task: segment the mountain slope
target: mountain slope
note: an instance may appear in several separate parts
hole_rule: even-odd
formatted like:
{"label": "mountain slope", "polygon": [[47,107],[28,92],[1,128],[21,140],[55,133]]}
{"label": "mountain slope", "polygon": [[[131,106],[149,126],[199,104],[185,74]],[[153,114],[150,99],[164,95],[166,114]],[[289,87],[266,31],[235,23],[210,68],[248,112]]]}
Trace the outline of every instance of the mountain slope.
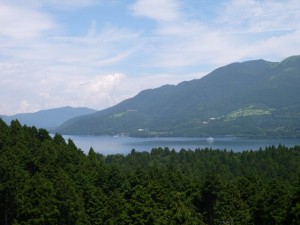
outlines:
{"label": "mountain slope", "polygon": [[183,82],[175,86],[167,85],[154,89],[144,90],[134,97],[126,100],[113,107],[100,111],[96,113],[67,121],[57,131],[64,134],[88,134],[101,135],[105,134],[112,135],[123,133],[135,136],[151,136],[155,135],[180,136],[240,135],[255,136],[293,136],[300,125],[300,97],[298,93],[300,89],[300,56],[292,56],[280,62],[269,62],[262,60],[256,60],[239,63],[233,63],[215,70],[201,79]]}
{"label": "mountain slope", "polygon": [[25,124],[29,126],[33,126],[33,125],[39,128],[44,128],[48,129],[55,128],[59,126],[63,123],[72,118],[97,112],[97,111],[89,108],[81,107],[76,108],[70,107],[60,107],[62,108],[57,108],[53,109],[43,110],[33,113],[23,113],[10,116],[1,116],[3,120],[7,123],[10,123],[12,119],[13,120],[18,119],[21,124]]}

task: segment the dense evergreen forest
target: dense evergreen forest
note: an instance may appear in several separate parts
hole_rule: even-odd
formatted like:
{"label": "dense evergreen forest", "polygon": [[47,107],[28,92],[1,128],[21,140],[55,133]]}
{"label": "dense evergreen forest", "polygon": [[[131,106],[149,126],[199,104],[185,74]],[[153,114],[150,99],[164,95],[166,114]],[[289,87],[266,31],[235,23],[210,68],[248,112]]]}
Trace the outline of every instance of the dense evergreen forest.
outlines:
{"label": "dense evergreen forest", "polygon": [[46,130],[33,127],[22,126],[18,121],[13,121],[8,126],[0,119],[0,224],[29,225],[54,224],[69,225],[82,224],[86,225],[109,224],[205,224],[300,224],[300,146],[289,148],[281,145],[277,146],[271,146],[255,151],[246,151],[238,153],[225,150],[201,149],[176,151],[166,148],[156,148],[148,152],[140,152],[133,150],[127,155],[109,155],[105,156],[98,154],[91,148],[87,156],[76,147],[72,140],[65,141],[63,137],[59,135],[51,137]]}

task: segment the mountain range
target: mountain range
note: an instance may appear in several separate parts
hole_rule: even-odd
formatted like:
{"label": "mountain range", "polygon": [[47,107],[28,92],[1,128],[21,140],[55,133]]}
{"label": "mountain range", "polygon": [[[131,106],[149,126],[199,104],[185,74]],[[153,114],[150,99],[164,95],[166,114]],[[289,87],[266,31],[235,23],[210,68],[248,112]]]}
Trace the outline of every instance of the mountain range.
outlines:
{"label": "mountain range", "polygon": [[22,113],[9,116],[4,115],[0,116],[4,122],[8,124],[13,120],[18,120],[21,124],[29,126],[35,126],[39,128],[52,129],[53,129],[59,126],[63,123],[67,121],[72,118],[97,112],[96,110],[84,107],[80,107],[76,108],[70,107],[66,106],[68,107],[63,107],[51,109],[43,110],[37,112],[31,113]]}
{"label": "mountain range", "polygon": [[65,134],[114,135],[147,136],[220,136],[227,135],[265,137],[289,137],[298,135],[300,128],[300,56],[292,56],[280,62],[270,62],[263,60],[255,60],[238,63],[233,63],[217,69],[202,78],[183,82],[176,85],[166,85],[158,88],[145,90],[135,96],[107,109],[91,114],[72,119],[61,125],[56,131]]}
{"label": "mountain range", "polygon": [[259,137],[300,137],[300,56],[291,56],[280,62],[270,62],[263,60],[256,60],[233,63],[216,69],[202,78],[183,82],[176,85],[165,85],[158,88],[144,90],[132,98],[126,100],[114,106],[94,113],[73,118],[52,131],[64,134],[97,135],[123,135],[148,137],[149,136],[184,136],[201,137],[231,135],[236,136]]}

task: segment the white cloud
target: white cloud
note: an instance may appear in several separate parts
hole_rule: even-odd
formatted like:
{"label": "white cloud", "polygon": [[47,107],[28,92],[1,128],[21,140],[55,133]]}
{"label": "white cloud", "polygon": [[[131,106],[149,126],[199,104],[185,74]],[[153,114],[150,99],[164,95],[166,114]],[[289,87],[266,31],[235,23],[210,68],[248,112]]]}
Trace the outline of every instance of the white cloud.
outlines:
{"label": "white cloud", "polygon": [[180,5],[178,0],[137,0],[135,4],[131,7],[131,9],[134,15],[138,16],[147,17],[154,20],[161,21],[165,22],[178,20],[181,16],[181,14],[179,10]]}
{"label": "white cloud", "polygon": [[65,1],[59,0],[38,0],[36,1],[40,1],[44,4],[46,4],[54,6],[61,9],[79,8],[86,7],[93,5],[95,5],[100,2],[102,1],[100,0],[63,0]]}
{"label": "white cloud", "polygon": [[[224,4],[212,3],[215,18],[201,17],[202,8],[191,10],[192,6],[184,5],[195,1],[163,0],[137,0],[130,6],[126,3],[116,5],[130,11],[133,17],[128,18],[129,14],[103,22],[104,14],[98,18],[93,8],[94,15],[88,18],[80,33],[75,36],[65,28],[69,25],[68,17],[80,14],[83,7],[88,13],[89,7],[97,7],[105,2],[100,0],[28,0],[25,5],[23,0],[1,0],[0,8],[0,114],[8,114],[50,108],[67,105],[84,106],[100,109],[107,107],[136,94],[143,89],[157,87],[164,84],[175,84],[181,81],[202,77],[206,72],[197,73],[197,71],[205,71],[209,72],[219,66],[236,61],[261,58],[277,61],[300,52],[300,5],[298,0],[278,1],[273,0],[267,1],[241,0],[223,1]],[[144,17],[154,21],[155,23],[140,19]],[[136,24],[139,30],[130,23]]]}
{"label": "white cloud", "polygon": [[[206,27],[201,24],[194,21],[189,22],[179,22],[162,26],[157,30],[157,34],[164,37],[163,45],[160,47],[160,51],[157,52],[153,62],[156,66],[168,68],[173,67],[185,67],[203,64],[216,64],[221,65],[235,59],[234,58],[238,55],[240,57],[242,53],[238,47],[238,43],[228,35],[225,35],[221,32]],[[230,54],[235,55],[231,58]]]}
{"label": "white cloud", "polygon": [[116,73],[117,74],[112,74],[100,75],[94,76],[89,79],[87,76],[78,76],[73,79],[65,84],[63,90],[56,96],[68,96],[70,103],[73,105],[79,106],[86,105],[96,109],[108,107],[116,104],[116,100],[112,98],[113,92],[115,92],[119,85],[124,80],[126,76],[124,74],[120,74]]}
{"label": "white cloud", "polygon": [[52,18],[48,15],[39,11],[33,10],[24,6],[16,6],[12,4],[8,4],[4,2],[0,2],[0,38],[4,38],[5,41],[7,37],[8,38],[18,39],[29,38],[34,38],[39,37],[51,29],[55,29],[56,25]]}
{"label": "white cloud", "polygon": [[288,33],[284,35],[276,36],[257,42],[254,46],[249,44],[248,48],[247,55],[253,58],[255,58],[258,54],[262,58],[263,58],[276,61],[276,60],[293,55],[299,55],[300,49],[300,36],[300,30],[296,30],[298,31]]}
{"label": "white cloud", "polygon": [[29,104],[27,100],[22,100],[20,103],[19,107],[21,112],[28,112],[26,111],[31,110],[32,106],[33,105]]}
{"label": "white cloud", "polygon": [[51,48],[55,50],[55,55],[56,61],[63,64],[74,65],[79,66],[80,64],[83,68],[88,67],[99,67],[104,66],[113,65],[122,61],[129,57],[135,50],[134,44],[139,37],[139,34],[125,29],[114,27],[110,25],[106,26],[99,32],[97,31],[97,27],[94,21],[89,29],[86,36],[80,37],[57,37],[51,40]]}
{"label": "white cloud", "polygon": [[239,42],[240,48],[242,50],[241,59],[246,58],[263,58],[269,60],[276,60],[281,59],[290,55],[299,54],[300,50],[300,6],[299,1],[295,0],[281,1],[276,0],[264,1],[246,0],[238,1],[236,0],[228,2],[222,10],[222,12],[219,17],[218,22],[223,29],[220,29],[222,33],[227,34]]}
{"label": "white cloud", "polygon": [[[26,0],[26,6],[33,8],[40,8],[47,7],[54,8],[57,10],[70,10],[79,9],[99,4],[102,0],[54,0]],[[24,5],[24,0],[1,0],[4,1],[9,2],[13,5]]]}
{"label": "white cloud", "polygon": [[10,114],[13,112],[22,112],[35,111],[39,109],[53,108],[67,105],[74,106],[85,106],[97,109],[100,109],[111,106],[117,103],[113,97],[114,93],[120,84],[127,77],[123,74],[108,74],[91,76],[82,74],[80,73],[67,76],[55,75],[50,76],[37,73],[31,75],[30,82],[27,81],[28,77],[18,77],[18,80],[10,79],[6,80],[6,82],[0,84],[1,91],[7,93],[7,96],[0,95],[0,102],[12,102],[9,106],[3,104],[0,109],[1,113],[6,114]]}
{"label": "white cloud", "polygon": [[[300,38],[299,34],[300,26],[300,5],[297,0],[281,1],[232,0],[216,5],[217,16],[209,22],[200,20],[199,17],[186,15],[181,14],[181,20],[174,22],[170,22],[161,21],[156,27],[154,40],[159,51],[152,50],[153,57],[148,66],[155,66],[163,68],[170,68],[175,67],[180,68],[205,64],[209,64],[215,68],[234,61],[239,61],[266,57],[267,60],[277,60],[300,51],[299,42]],[[176,11],[182,11],[179,7]]]}
{"label": "white cloud", "polygon": [[[117,101],[112,97],[115,89],[125,76],[115,70],[106,70],[107,66],[115,65],[125,60],[135,51],[131,44],[139,37],[139,33],[111,25],[107,25],[98,30],[97,24],[92,22],[91,28],[92,32],[87,31],[87,35],[79,37],[62,36],[60,31],[54,30],[59,26],[52,18],[38,7],[27,8],[23,4],[17,5],[2,3],[0,5],[0,25],[4,25],[0,28],[0,82],[0,114],[12,114],[68,105],[77,106],[86,106],[98,109],[110,106]],[[25,18],[20,17],[22,14]]]}
{"label": "white cloud", "polygon": [[298,0],[279,1],[277,0],[264,1],[248,0],[234,0],[228,2],[222,9],[221,15],[218,22],[222,24],[227,28],[231,30],[235,30],[238,32],[262,32],[281,31],[299,29],[300,27],[299,21],[300,19],[300,5]]}

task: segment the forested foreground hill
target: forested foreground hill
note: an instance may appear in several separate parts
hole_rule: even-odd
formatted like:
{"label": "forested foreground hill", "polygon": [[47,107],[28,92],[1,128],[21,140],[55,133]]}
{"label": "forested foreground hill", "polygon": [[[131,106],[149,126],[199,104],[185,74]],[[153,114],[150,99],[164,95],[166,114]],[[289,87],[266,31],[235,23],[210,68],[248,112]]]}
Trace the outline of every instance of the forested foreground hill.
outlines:
{"label": "forested foreground hill", "polygon": [[33,127],[21,126],[18,121],[12,121],[10,127],[0,120],[0,224],[21,224],[25,225],[56,224],[66,225],[85,224],[189,224],[300,224],[300,146],[289,148],[282,146],[272,146],[254,151],[248,151],[236,153],[224,150],[203,149],[174,151],[167,148],[156,148],[149,152],[137,152],[133,149],[129,155],[112,155],[104,156],[96,154],[92,148],[86,156],[71,140],[65,141],[62,136],[58,135],[51,137],[46,130]]}

